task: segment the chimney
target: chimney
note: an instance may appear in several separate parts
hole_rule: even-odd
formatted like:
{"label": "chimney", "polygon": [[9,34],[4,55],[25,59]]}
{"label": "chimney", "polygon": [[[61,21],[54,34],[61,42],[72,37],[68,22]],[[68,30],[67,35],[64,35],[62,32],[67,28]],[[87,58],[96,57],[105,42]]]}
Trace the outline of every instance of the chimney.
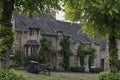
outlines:
{"label": "chimney", "polygon": [[52,10],[50,11],[52,16],[56,19],[56,11],[54,10]]}

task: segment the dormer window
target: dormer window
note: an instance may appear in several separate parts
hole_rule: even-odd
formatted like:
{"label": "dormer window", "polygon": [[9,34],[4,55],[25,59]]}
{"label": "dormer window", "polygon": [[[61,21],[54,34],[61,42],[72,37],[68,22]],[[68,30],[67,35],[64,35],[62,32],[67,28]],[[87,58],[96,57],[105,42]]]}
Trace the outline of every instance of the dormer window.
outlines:
{"label": "dormer window", "polygon": [[39,29],[36,30],[37,34],[38,36],[39,34]]}
{"label": "dormer window", "polygon": [[30,29],[30,36],[34,35],[34,30],[32,29]]}
{"label": "dormer window", "polygon": [[59,31],[57,32],[58,38],[57,38],[59,42],[62,38],[63,36],[63,35],[61,31]]}

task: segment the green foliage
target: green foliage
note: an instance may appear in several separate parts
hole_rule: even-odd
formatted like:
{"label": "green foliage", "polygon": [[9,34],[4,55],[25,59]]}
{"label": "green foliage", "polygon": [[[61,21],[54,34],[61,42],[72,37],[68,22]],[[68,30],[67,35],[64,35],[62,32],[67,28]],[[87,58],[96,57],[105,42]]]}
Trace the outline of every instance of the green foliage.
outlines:
{"label": "green foliage", "polygon": [[2,59],[6,59],[7,61],[6,53],[9,53],[12,48],[13,43],[14,41],[14,37],[12,27],[11,21],[12,17],[13,11],[18,11],[19,13],[23,13],[27,15],[31,15],[33,13],[38,15],[47,13],[51,13],[50,12],[51,9],[56,10],[54,9],[58,10],[61,9],[59,4],[59,0],[0,0],[0,58]]}
{"label": "green foliage", "polygon": [[42,60],[44,64],[46,61],[46,55],[50,53],[54,53],[55,51],[52,45],[52,42],[46,38],[44,38],[40,40],[41,45],[39,46],[41,46],[40,49],[40,54],[43,58],[42,59],[44,60]]}
{"label": "green foliage", "polygon": [[28,78],[21,72],[16,71],[12,69],[13,70],[0,70],[0,80],[28,80]]}
{"label": "green foliage", "polygon": [[94,53],[90,55],[89,58],[88,64],[89,68],[90,70],[93,63],[94,63],[95,55]]}
{"label": "green foliage", "polygon": [[109,50],[110,54],[109,53],[110,57],[109,60],[110,64],[109,62],[110,67],[110,71],[113,72],[118,72],[118,66],[117,68],[118,64],[118,49],[116,45],[117,45],[116,38],[114,37],[110,37],[109,40],[109,48],[110,52]]}
{"label": "green foliage", "polygon": [[0,53],[1,57],[0,55],[1,59],[4,59],[5,55],[6,54],[4,54],[7,50],[12,48],[13,41],[14,39],[13,35],[14,35],[13,31],[9,28],[4,27],[0,27]]}
{"label": "green foliage", "polygon": [[42,57],[38,54],[33,54],[29,56],[29,62],[30,60],[34,61],[41,62]]}
{"label": "green foliage", "polygon": [[15,62],[15,64],[19,65],[19,66],[23,64],[22,57],[23,59],[23,53],[20,51],[16,51],[14,55],[13,59]]}
{"label": "green foliage", "polygon": [[69,69],[69,65],[70,65],[69,61],[71,54],[72,56],[72,51],[70,47],[71,43],[71,41],[70,37],[66,36],[65,37],[64,35],[63,40],[61,40],[60,45],[62,48],[61,53],[62,51],[63,57],[63,64],[62,64],[65,70]]}
{"label": "green foliage", "polygon": [[[49,10],[53,9],[57,9],[57,10],[61,9],[59,4],[59,0],[53,0],[55,1],[49,0],[29,0],[31,1],[25,0],[15,0],[13,6],[14,4],[14,10],[16,10],[20,12],[20,13],[24,13],[28,15],[30,15],[32,13],[40,14],[44,13],[48,13],[49,11]],[[7,1],[1,0],[0,3],[0,10],[1,14],[0,12],[1,15],[2,11],[4,8],[3,8],[5,3],[8,2],[13,1],[11,0]]]}
{"label": "green foliage", "polygon": [[90,72],[95,73],[99,73],[105,71],[101,68],[90,68]]}
{"label": "green foliage", "polygon": [[118,58],[117,52],[118,52],[116,45],[116,40],[119,39],[120,39],[120,17],[119,19],[120,15],[120,0],[94,0],[90,1],[86,0],[67,0],[64,5],[65,7],[65,13],[66,19],[68,19],[72,21],[81,21],[83,25],[83,27],[82,27],[85,32],[91,37],[98,36],[98,35],[102,38],[108,36],[109,40],[109,46],[110,58],[109,62],[110,60],[110,67],[111,71],[117,70],[116,65],[117,63],[116,62]]}
{"label": "green foliage", "polygon": [[16,64],[11,64],[13,65],[9,65],[8,64],[7,69],[12,69],[10,68],[14,69],[18,67],[20,67],[20,65]]}
{"label": "green foliage", "polygon": [[43,61],[42,62],[43,58],[41,55],[37,54],[33,54],[29,56],[25,56],[24,59],[24,66],[27,66],[28,65],[30,61],[35,61],[39,63],[42,63]]}
{"label": "green foliage", "polygon": [[70,70],[74,72],[84,72],[85,70],[85,68],[83,67],[71,67],[71,69]]}
{"label": "green foliage", "polygon": [[120,59],[118,59],[117,64],[118,71],[120,71]]}
{"label": "green foliage", "polygon": [[89,55],[89,67],[90,69],[92,62],[93,64],[94,59],[94,55],[95,51],[96,51],[94,47],[90,46],[87,46],[86,44],[86,46],[82,44],[80,44],[78,48],[77,53],[80,59],[80,62],[81,66],[84,66],[84,60],[86,55]]}
{"label": "green foliage", "polygon": [[84,66],[84,61],[86,54],[87,50],[84,45],[80,44],[82,45],[79,45],[77,52],[78,55],[80,59],[80,62],[81,66]]}
{"label": "green foliage", "polygon": [[120,5],[120,0],[116,1],[110,0],[112,1],[107,0],[103,1],[105,0],[100,1],[96,0],[89,1],[87,0],[67,0],[65,3],[65,15],[66,19],[73,21],[82,21],[84,25],[83,29],[89,34],[94,35],[99,35],[103,36],[108,35],[114,31],[111,30],[114,30],[117,37],[119,37],[120,33],[119,29],[118,31],[120,25],[119,20],[120,22],[119,16],[120,18],[120,7],[119,3]]}
{"label": "green foliage", "polygon": [[107,72],[103,72],[99,74],[99,79],[97,80],[120,80],[120,73],[115,73]]}

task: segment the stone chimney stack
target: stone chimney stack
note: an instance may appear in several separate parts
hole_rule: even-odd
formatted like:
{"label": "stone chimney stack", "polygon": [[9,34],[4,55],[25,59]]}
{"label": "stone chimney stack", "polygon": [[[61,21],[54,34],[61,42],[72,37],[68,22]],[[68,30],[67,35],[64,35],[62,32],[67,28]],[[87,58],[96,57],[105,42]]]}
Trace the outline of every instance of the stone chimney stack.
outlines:
{"label": "stone chimney stack", "polygon": [[49,11],[51,12],[52,16],[56,19],[56,11],[54,10]]}

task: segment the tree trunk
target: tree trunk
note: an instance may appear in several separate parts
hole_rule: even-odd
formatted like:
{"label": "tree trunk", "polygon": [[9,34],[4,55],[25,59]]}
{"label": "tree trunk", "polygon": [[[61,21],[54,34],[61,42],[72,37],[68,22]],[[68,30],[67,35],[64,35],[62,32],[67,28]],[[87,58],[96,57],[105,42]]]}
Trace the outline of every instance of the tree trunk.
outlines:
{"label": "tree trunk", "polygon": [[118,70],[117,66],[118,58],[118,52],[116,39],[115,34],[111,35],[109,37],[109,57],[110,55],[109,61],[110,71],[113,72],[117,72]]}
{"label": "tree trunk", "polygon": [[4,68],[5,68],[6,65],[9,60],[9,57],[11,50],[13,42],[13,38],[12,25],[11,21],[12,15],[14,8],[14,0],[4,0],[2,13],[1,14],[0,23],[2,28],[0,29],[2,29],[2,33],[1,36],[2,40],[0,45],[4,46],[6,48],[1,50],[3,51],[1,52],[5,57],[4,61],[3,59],[1,63],[3,64],[1,65],[3,69]]}

